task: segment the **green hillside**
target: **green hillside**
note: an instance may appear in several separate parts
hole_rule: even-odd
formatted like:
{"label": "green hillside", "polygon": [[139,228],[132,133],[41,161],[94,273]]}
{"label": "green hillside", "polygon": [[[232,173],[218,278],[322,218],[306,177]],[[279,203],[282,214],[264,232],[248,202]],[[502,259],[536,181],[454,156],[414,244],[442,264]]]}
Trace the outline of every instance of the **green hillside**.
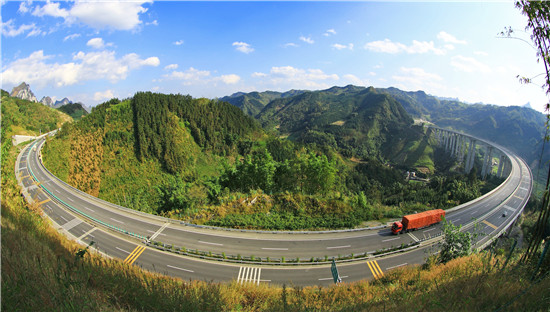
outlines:
{"label": "green hillside", "polygon": [[1,101],[2,125],[3,131],[6,131],[6,137],[10,137],[15,134],[22,135],[37,135],[57,129],[65,122],[71,122],[72,118],[68,115],[46,106],[42,104],[16,98],[10,97],[8,92],[1,90]]}
{"label": "green hillside", "polygon": [[239,108],[246,114],[252,117],[256,117],[266,105],[273,100],[281,98],[285,98],[297,95],[302,93],[305,91],[297,90],[293,90],[282,93],[280,92],[270,91],[260,92],[240,93],[236,93],[230,96],[221,97],[220,101],[227,102]]}
{"label": "green hillside", "polygon": [[65,113],[70,116],[75,120],[79,120],[80,119],[84,116],[88,114],[88,112],[83,108],[82,104],[78,103],[70,103],[57,108],[57,109]]}
{"label": "green hillside", "polygon": [[308,92],[291,97],[274,100],[267,105],[257,117],[265,128],[296,140],[302,142],[334,147],[346,157],[357,157],[361,158],[374,157],[381,159],[389,159],[393,156],[385,154],[389,145],[393,145],[403,137],[406,129],[410,129],[413,123],[412,119],[398,102],[391,97],[383,93],[379,93],[373,88],[367,88],[348,86],[343,88],[335,87],[327,90]]}
{"label": "green hillside", "polygon": [[[280,101],[289,101],[284,110],[276,113],[284,128],[293,130],[294,141],[265,133],[257,123],[236,107],[228,103],[179,95],[169,95],[141,92],[122,102],[115,99],[97,106],[92,112],[73,125],[65,126],[55,138],[49,140],[44,149],[44,161],[49,170],[70,184],[100,198],[134,209],[201,224],[246,228],[285,229],[343,228],[356,227],[370,220],[399,217],[405,213],[433,208],[445,208],[469,200],[488,190],[497,181],[483,182],[456,175],[441,178],[438,185],[411,184],[404,180],[403,173],[410,168],[424,168],[426,173],[447,172],[444,162],[438,165],[438,155],[426,138],[423,128],[412,125],[412,120],[397,101],[374,90],[351,87],[334,88],[321,92],[306,92],[289,98],[273,100],[264,112]],[[308,111],[313,102],[325,114],[316,114]],[[392,155],[400,162],[398,167],[387,166],[393,160],[385,155]],[[296,119],[298,110],[305,110],[305,121]],[[257,198],[255,206],[247,205],[245,198]],[[301,122],[312,124],[311,130],[300,127]],[[466,186],[454,191],[456,183]],[[334,121],[343,121],[342,125],[333,125]]]}
{"label": "green hillside", "polygon": [[[546,116],[532,109],[516,106],[506,107],[494,105],[472,104],[467,104],[455,101],[440,100],[421,91],[413,92],[407,92],[394,88],[387,89],[379,89],[380,92],[385,92],[389,94],[402,104],[405,109],[411,116],[429,121],[441,127],[457,130],[483,138],[509,148],[526,160],[534,170],[538,165],[538,161],[541,157],[543,141],[545,134],[545,128]],[[550,158],[550,149],[545,149],[543,157],[543,163],[547,163]]]}

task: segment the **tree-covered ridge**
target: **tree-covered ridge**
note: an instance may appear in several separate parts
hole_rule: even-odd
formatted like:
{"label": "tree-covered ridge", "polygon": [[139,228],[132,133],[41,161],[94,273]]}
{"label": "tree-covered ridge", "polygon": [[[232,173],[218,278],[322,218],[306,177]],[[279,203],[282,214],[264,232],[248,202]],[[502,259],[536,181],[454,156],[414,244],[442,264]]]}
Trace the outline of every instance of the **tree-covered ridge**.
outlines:
{"label": "tree-covered ridge", "polygon": [[[267,229],[337,228],[358,226],[367,221],[400,217],[404,214],[435,208],[447,208],[474,198],[499,181],[482,182],[473,177],[439,176],[434,184],[410,183],[404,179],[404,172],[424,162],[430,174],[447,172],[454,165],[442,151],[434,147],[422,127],[411,125],[412,121],[402,107],[388,95],[350,86],[346,88],[333,88],[320,95],[308,91],[295,97],[324,98],[339,97],[351,103],[348,115],[313,118],[314,123],[323,118],[329,119],[314,130],[307,130],[307,136],[317,135],[314,140],[308,141],[305,134],[292,139],[264,133],[257,123],[237,108],[227,103],[178,95],[166,95],[143,92],[121,102],[115,99],[96,106],[93,111],[72,126],[64,127],[57,137],[50,140],[43,151],[46,167],[66,181],[106,200],[131,208],[200,224]],[[395,154],[404,162],[392,167],[391,154]],[[347,116],[340,125],[326,123],[342,116]],[[353,100],[348,91],[358,93],[360,100]]]}
{"label": "tree-covered ridge", "polygon": [[240,108],[244,113],[252,117],[254,117],[260,113],[263,108],[273,100],[280,98],[285,98],[297,95],[306,92],[299,90],[291,90],[283,93],[272,91],[256,92],[244,93],[240,92],[229,96],[222,97],[220,100],[231,104],[235,106]]}
{"label": "tree-covered ridge", "polygon": [[389,159],[393,156],[384,153],[388,145],[395,145],[395,141],[404,136],[404,131],[414,123],[412,119],[399,103],[387,94],[378,92],[373,88],[348,86],[343,88],[334,87],[327,90],[307,92],[291,97],[274,100],[266,106],[258,116],[259,120],[265,128],[275,130],[282,134],[302,142],[330,146],[336,148],[347,157],[355,156],[360,158],[375,157],[382,159]]}
{"label": "tree-covered ridge", "polygon": [[134,117],[136,144],[136,155],[138,159],[155,158],[162,162],[168,171],[173,173],[180,172],[188,161],[193,158],[192,151],[186,151],[185,137],[186,129],[188,129],[195,142],[202,148],[215,153],[230,152],[238,147],[238,143],[259,129],[254,120],[244,114],[236,107],[227,103],[204,99],[194,99],[189,96],[177,95],[167,95],[148,92],[139,92],[131,100]]}
{"label": "tree-covered ridge", "polygon": [[57,108],[57,109],[67,114],[73,118],[74,120],[78,120],[82,118],[84,116],[88,114],[88,112],[83,108],[82,104],[78,103],[70,103]]}
{"label": "tree-covered ridge", "polygon": [[12,97],[6,91],[2,90],[1,95],[2,128],[9,129],[6,133],[6,137],[16,134],[27,135],[37,135],[57,129],[65,122],[73,121],[71,117],[50,107],[45,106],[40,103],[33,102]]}
{"label": "tree-covered ridge", "polygon": [[[405,109],[411,116],[429,121],[441,127],[453,129],[477,136],[499,144],[512,150],[526,160],[532,168],[536,167],[541,156],[543,141],[545,134],[545,128],[546,116],[532,109],[516,106],[505,107],[496,105],[474,104],[467,104],[456,101],[442,100],[421,91],[413,92],[406,92],[395,88],[379,89],[378,90],[389,94],[402,104]],[[543,158],[543,164],[550,160],[550,152],[546,148]]]}

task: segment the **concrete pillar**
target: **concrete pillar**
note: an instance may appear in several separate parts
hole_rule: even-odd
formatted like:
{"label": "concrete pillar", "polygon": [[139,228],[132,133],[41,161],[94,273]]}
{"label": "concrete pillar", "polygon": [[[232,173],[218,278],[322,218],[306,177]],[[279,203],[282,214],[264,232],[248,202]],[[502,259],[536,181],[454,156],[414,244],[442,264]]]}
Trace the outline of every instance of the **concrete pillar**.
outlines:
{"label": "concrete pillar", "polygon": [[465,140],[466,142],[465,136],[461,135],[460,138],[460,142],[459,157],[459,161],[462,163],[464,163],[465,149]]}
{"label": "concrete pillar", "polygon": [[476,145],[476,140],[472,139],[470,139],[470,144],[468,153],[467,157],[467,161],[466,172],[469,173],[472,169],[474,165],[475,161]]}
{"label": "concrete pillar", "polygon": [[497,173],[497,177],[502,177],[502,174],[504,162],[506,156],[505,155],[501,155],[499,159],[499,163]]}
{"label": "concrete pillar", "polygon": [[456,134],[452,133],[451,134],[451,145],[450,150],[451,156],[455,156],[456,148]]}
{"label": "concrete pillar", "polygon": [[492,169],[492,152],[493,150],[492,146],[488,146],[487,144],[486,149],[486,154],[485,154],[483,166],[482,171],[482,179],[485,179],[487,175],[488,175],[491,173]]}

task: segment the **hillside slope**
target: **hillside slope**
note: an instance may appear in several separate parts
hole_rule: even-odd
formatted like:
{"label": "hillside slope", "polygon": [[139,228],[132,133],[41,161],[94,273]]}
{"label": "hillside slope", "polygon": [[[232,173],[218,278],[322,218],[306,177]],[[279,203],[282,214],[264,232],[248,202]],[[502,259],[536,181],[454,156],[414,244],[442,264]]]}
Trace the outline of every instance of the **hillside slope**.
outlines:
{"label": "hillside slope", "polygon": [[8,129],[7,138],[14,134],[23,135],[37,135],[57,129],[64,123],[74,121],[71,117],[64,113],[39,103],[21,99],[10,96],[6,91],[2,90],[1,95],[2,128]]}
{"label": "hillside slope", "polygon": [[272,91],[256,92],[244,93],[240,92],[232,95],[220,98],[220,102],[221,101],[227,102],[239,108],[246,114],[252,117],[254,117],[270,102],[275,99],[291,97],[305,92],[300,90],[291,90],[283,93]]}
{"label": "hillside slope", "polygon": [[[494,105],[472,104],[467,104],[456,101],[440,100],[421,91],[413,92],[406,92],[395,88],[379,89],[378,90],[389,94],[402,104],[405,109],[411,116],[429,121],[441,127],[457,130],[483,138],[509,148],[526,160],[532,168],[536,168],[542,152],[543,141],[545,134],[545,127],[546,117],[541,113],[529,108],[516,106],[507,107]],[[550,149],[546,148],[543,157],[543,163],[547,163],[550,158]]]}
{"label": "hillside slope", "polygon": [[393,156],[387,153],[388,147],[405,136],[404,132],[412,126],[413,120],[398,102],[386,94],[377,92],[374,88],[350,87],[334,87],[326,90],[306,92],[295,96],[273,100],[256,116],[265,128],[279,133],[302,142],[331,146],[337,148],[347,157],[355,156],[360,158],[375,157],[387,160]]}

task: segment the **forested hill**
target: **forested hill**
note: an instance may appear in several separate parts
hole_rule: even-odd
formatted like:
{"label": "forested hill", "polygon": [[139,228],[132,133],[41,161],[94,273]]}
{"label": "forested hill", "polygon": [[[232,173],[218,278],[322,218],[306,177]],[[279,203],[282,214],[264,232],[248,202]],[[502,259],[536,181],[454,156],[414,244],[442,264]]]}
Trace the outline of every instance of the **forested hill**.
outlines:
{"label": "forested hill", "polygon": [[189,96],[156,94],[148,92],[140,92],[135,95],[131,101],[134,115],[134,122],[136,142],[136,156],[140,159],[155,157],[163,163],[168,171],[173,173],[181,171],[188,160],[196,156],[188,151],[188,144],[183,140],[187,127],[194,140],[201,148],[219,153],[225,150],[234,148],[239,141],[247,135],[254,131],[258,131],[259,127],[253,119],[245,115],[236,107],[227,103],[204,99],[194,99]]}
{"label": "forested hill", "polygon": [[12,97],[6,91],[1,90],[1,117],[3,138],[8,138],[15,134],[24,135],[37,135],[57,129],[65,122],[72,122],[72,118],[64,113],[39,103]]}
{"label": "forested hill", "polygon": [[301,94],[306,91],[296,90],[291,90],[283,93],[272,91],[243,93],[241,92],[232,95],[221,98],[220,101],[228,102],[239,108],[246,114],[253,117],[260,113],[263,108],[273,100],[281,98],[285,98],[290,97]]}
{"label": "forested hill", "polygon": [[[545,127],[546,117],[541,113],[529,108],[514,106],[507,107],[494,105],[476,104],[467,104],[456,101],[441,100],[422,91],[412,92],[407,92],[394,88],[377,89],[381,92],[386,92],[399,101],[411,116],[429,121],[441,127],[453,129],[483,138],[511,149],[527,161],[532,169],[536,167],[541,156]],[[543,159],[543,164],[550,160],[550,149],[546,147]]]}
{"label": "forested hill", "polygon": [[378,92],[373,88],[365,88],[352,86],[342,87],[335,87],[320,91],[309,91],[295,96],[273,100],[256,116],[265,129],[276,130],[282,135],[287,135],[294,139],[307,143],[336,147],[347,157],[355,156],[360,158],[373,157],[392,158],[385,151],[389,144],[395,144],[397,140],[406,137],[404,131],[412,126],[413,120],[403,108],[401,104],[387,94]]}
{"label": "forested hill", "polygon": [[57,109],[71,116],[74,120],[78,120],[82,118],[84,116],[88,114],[88,113],[85,109],[81,103],[70,103],[61,106]]}

